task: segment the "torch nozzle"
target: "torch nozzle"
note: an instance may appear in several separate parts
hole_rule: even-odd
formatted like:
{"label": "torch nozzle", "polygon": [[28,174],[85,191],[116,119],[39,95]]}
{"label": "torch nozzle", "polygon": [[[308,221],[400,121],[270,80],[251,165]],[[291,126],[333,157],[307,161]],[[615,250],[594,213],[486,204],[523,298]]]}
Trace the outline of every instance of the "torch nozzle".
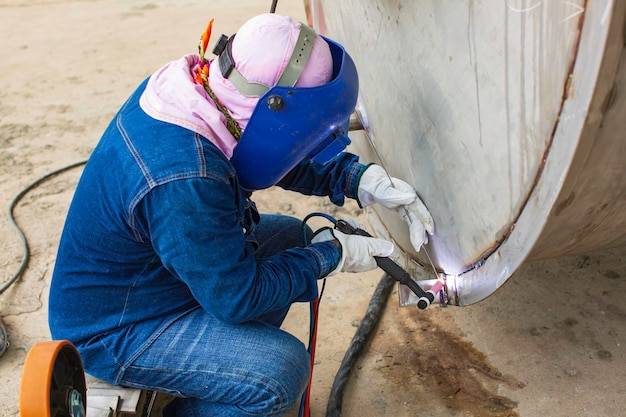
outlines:
{"label": "torch nozzle", "polygon": [[437,295],[443,287],[443,283],[439,280],[437,280],[430,289],[425,292],[425,296],[419,298],[417,305],[419,309],[424,309],[428,307],[434,300]]}

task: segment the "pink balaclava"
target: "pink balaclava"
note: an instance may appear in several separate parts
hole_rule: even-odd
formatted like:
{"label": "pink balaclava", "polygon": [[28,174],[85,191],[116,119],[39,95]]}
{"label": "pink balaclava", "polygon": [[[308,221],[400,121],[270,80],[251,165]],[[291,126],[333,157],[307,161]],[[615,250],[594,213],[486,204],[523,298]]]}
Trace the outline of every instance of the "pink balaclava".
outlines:
{"label": "pink balaclava", "polygon": [[[232,55],[237,69],[248,82],[257,82],[270,86],[275,85],[290,59],[299,35],[299,30],[301,23],[289,17],[275,14],[267,13],[255,17],[246,22],[238,31],[232,45]],[[223,77],[217,59],[210,66],[208,81],[210,87],[242,129],[244,129],[259,99],[258,97],[248,97],[241,94],[231,82]],[[333,64],[330,49],[326,41],[317,34],[310,56],[296,85],[298,87],[312,87],[328,83],[332,77]]]}

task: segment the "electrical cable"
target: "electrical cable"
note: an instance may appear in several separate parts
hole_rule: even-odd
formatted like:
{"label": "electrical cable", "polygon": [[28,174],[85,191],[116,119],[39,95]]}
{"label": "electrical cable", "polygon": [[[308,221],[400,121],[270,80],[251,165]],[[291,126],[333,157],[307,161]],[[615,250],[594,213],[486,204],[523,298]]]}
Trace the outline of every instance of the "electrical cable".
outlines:
{"label": "electrical cable", "polygon": [[[341,414],[344,390],[352,370],[363,350],[369,341],[381,315],[395,281],[407,286],[421,299],[417,306],[423,310],[431,304],[438,290],[426,292],[415,282],[405,270],[388,257],[375,257],[376,263],[385,272],[373,294],[364,317],[358,327],[336,375],[329,397],[327,408],[327,417],[339,417]],[[331,216],[321,213],[313,213],[305,217],[302,227],[304,236],[304,229],[309,218],[316,216],[324,217],[333,223],[336,229],[346,234],[372,237],[369,233],[362,229],[353,226],[345,220],[336,220]],[[315,331],[310,332],[313,336],[310,340],[310,347],[315,345],[319,298],[318,298],[314,307],[312,303],[311,322]],[[308,403],[311,381],[303,397],[304,408],[301,406],[301,416],[308,417]]]}
{"label": "electrical cable", "polygon": [[[326,279],[324,277],[321,289],[317,298],[310,303],[310,320],[309,337],[307,350],[310,356],[310,369],[309,382],[302,396],[299,409],[299,417],[310,417],[310,395],[312,384],[312,378],[314,365],[316,341],[317,341],[317,326],[319,315],[319,307],[324,291],[326,283]],[[315,212],[307,215],[301,222],[301,232],[303,239],[303,245],[306,246],[310,243],[306,231],[307,221],[313,217],[323,217],[335,225],[337,221],[333,217],[327,214],[319,212]]]}
{"label": "electrical cable", "polygon": [[273,0],[270,8],[270,13],[275,13],[276,8],[278,0]]}
{"label": "electrical cable", "polygon": [[84,160],[64,167],[49,173],[41,177],[29,185],[17,194],[10,203],[8,210],[8,216],[11,223],[16,230],[22,245],[23,251],[23,258],[18,269],[12,277],[0,287],[0,294],[1,294],[10,287],[13,283],[19,279],[24,272],[30,259],[30,251],[28,242],[23,232],[17,223],[14,217],[14,209],[22,198],[30,191],[49,179],[55,176],[67,171],[83,165],[88,161]]}
{"label": "electrical cable", "polygon": [[326,417],[337,417],[341,416],[343,400],[344,390],[353,368],[370,339],[383,311],[392,289],[396,280],[387,273],[384,273],[376,288],[368,305],[366,312],[357,329],[345,354],[334,380],[328,400]]}

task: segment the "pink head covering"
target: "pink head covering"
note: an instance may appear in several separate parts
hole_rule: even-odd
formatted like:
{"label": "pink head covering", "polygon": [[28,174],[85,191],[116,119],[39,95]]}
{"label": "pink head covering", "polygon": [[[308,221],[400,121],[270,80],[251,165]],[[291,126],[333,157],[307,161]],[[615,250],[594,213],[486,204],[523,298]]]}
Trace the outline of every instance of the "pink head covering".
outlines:
{"label": "pink head covering", "polygon": [[[290,59],[299,35],[301,23],[291,18],[271,13],[267,13],[252,18],[241,27],[237,33],[232,46],[232,53],[236,68],[249,82],[258,82],[270,86],[274,86]],[[208,79],[210,87],[240,126],[244,129],[258,101],[259,97],[247,97],[241,94],[231,82],[223,77],[216,59],[210,66],[210,71]],[[324,84],[331,80],[333,63],[330,49],[327,43],[318,35],[315,39],[309,59],[295,86],[302,87],[312,87]]]}

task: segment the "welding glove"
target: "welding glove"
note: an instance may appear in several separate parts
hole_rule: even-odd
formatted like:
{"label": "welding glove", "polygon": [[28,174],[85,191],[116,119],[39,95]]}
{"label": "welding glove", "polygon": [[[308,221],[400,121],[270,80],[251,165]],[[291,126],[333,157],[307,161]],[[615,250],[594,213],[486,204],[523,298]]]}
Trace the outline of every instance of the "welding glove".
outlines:
{"label": "welding glove", "polygon": [[411,243],[415,250],[419,251],[422,245],[428,242],[428,234],[433,235],[434,231],[434,221],[430,213],[413,188],[406,182],[397,178],[389,176],[385,169],[378,165],[372,164],[367,167],[360,178],[358,186],[358,197],[360,204],[364,207],[378,202],[387,208],[397,211],[402,219],[408,224]]}
{"label": "welding glove", "polygon": [[341,252],[341,257],[338,265],[326,276],[331,276],[341,272],[363,272],[375,269],[377,266],[374,256],[385,257],[390,256],[394,249],[394,245],[389,241],[372,237],[345,234],[337,230],[329,228],[322,228],[316,232],[311,241],[313,243],[335,240],[339,243],[339,247]]}

